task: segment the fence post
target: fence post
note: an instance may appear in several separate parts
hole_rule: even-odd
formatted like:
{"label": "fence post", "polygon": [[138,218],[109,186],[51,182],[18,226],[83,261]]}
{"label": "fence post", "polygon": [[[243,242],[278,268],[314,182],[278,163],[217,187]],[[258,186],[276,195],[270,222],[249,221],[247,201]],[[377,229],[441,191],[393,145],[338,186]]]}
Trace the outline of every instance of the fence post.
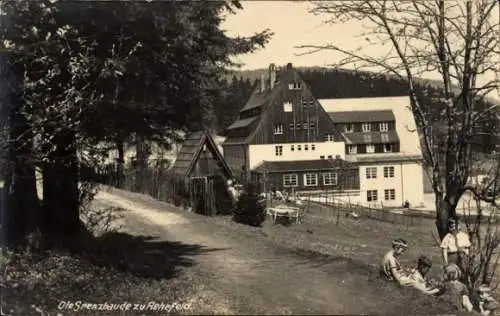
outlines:
{"label": "fence post", "polygon": [[336,223],[337,227],[339,225],[340,217],[340,209],[337,208],[336,212],[337,214],[336,213],[337,217],[336,215],[337,219],[336,217]]}

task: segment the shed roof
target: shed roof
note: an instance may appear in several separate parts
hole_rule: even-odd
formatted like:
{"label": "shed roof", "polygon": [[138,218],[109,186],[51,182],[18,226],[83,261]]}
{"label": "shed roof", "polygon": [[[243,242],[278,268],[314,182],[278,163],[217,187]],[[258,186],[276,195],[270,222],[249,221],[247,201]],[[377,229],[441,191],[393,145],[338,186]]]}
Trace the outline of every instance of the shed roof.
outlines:
{"label": "shed roof", "polygon": [[358,167],[354,164],[338,158],[334,159],[325,159],[307,160],[285,161],[265,161],[253,170],[254,172],[261,173],[274,173],[278,172],[301,171],[316,171],[338,169],[347,169],[356,168]]}
{"label": "shed roof", "polygon": [[355,111],[327,112],[334,123],[345,123],[368,122],[376,122],[395,121],[395,117],[392,110],[359,110]]}
{"label": "shed roof", "polygon": [[187,134],[181,148],[181,149],[171,170],[173,174],[185,177],[189,176],[189,174],[199,158],[205,144],[222,169],[225,175],[229,178],[233,178],[232,172],[223,157],[209,131],[199,131]]}
{"label": "shed roof", "polygon": [[226,130],[230,130],[244,127],[248,126],[258,118],[258,116],[253,116],[255,117],[244,118],[246,119],[240,119],[231,124]]}

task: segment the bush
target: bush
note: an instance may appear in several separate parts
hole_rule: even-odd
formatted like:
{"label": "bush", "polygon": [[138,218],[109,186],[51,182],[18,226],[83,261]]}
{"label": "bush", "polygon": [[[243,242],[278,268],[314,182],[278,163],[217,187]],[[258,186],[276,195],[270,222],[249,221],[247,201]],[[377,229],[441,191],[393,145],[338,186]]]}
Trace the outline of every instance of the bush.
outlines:
{"label": "bush", "polygon": [[260,227],[266,218],[266,213],[265,206],[263,202],[258,195],[253,184],[247,184],[247,185],[243,193],[240,197],[235,208],[233,216],[233,220],[239,223],[257,227]]}
{"label": "bush", "polygon": [[477,216],[471,216],[471,204],[469,200],[464,216],[467,230],[471,239],[471,244],[470,252],[465,264],[464,281],[470,291],[473,292],[477,289],[479,285],[484,283],[493,285],[493,289],[497,287],[498,281],[496,273],[500,260],[500,255],[497,251],[500,245],[500,228],[497,222],[500,214],[497,209],[492,209],[489,216],[484,216],[484,208],[482,202],[476,199],[475,206],[477,212]]}

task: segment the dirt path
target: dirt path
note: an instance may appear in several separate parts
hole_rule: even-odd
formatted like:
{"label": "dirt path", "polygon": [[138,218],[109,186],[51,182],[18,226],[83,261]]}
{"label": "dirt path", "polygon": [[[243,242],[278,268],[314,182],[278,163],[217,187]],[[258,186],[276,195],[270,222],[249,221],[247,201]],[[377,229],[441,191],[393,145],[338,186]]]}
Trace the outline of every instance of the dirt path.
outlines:
{"label": "dirt path", "polygon": [[209,221],[192,220],[190,214],[183,215],[165,208],[157,208],[158,204],[145,201],[133,201],[112,193],[100,192],[95,199],[100,203],[123,208],[131,211],[125,213],[125,230],[157,236],[162,239],[200,245],[217,250],[192,257],[196,264],[192,269],[204,276],[207,285],[218,293],[226,305],[224,309],[230,312],[241,313],[288,314],[366,314],[374,315],[429,314],[429,309],[418,311],[423,306],[407,306],[412,301],[400,297],[388,296],[377,288],[378,284],[369,278],[369,270],[365,267],[359,267],[354,263],[344,258],[315,258],[276,247],[258,238],[254,239],[248,238],[244,239],[218,234]]}

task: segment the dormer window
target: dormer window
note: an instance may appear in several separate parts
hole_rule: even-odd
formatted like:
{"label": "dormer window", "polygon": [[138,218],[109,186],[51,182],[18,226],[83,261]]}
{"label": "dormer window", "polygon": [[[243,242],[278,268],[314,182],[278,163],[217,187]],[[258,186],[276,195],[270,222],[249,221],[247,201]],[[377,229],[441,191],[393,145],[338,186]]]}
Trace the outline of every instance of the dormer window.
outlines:
{"label": "dormer window", "polygon": [[290,123],[289,126],[289,127],[292,131],[295,127],[295,124],[294,123]]}
{"label": "dormer window", "polygon": [[379,128],[381,132],[387,132],[389,128],[389,126],[388,122],[383,122],[379,123]]}
{"label": "dormer window", "polygon": [[301,83],[293,82],[295,83],[289,83],[289,90],[298,90],[302,89],[302,87]]}
{"label": "dormer window", "polygon": [[370,132],[371,130],[371,124],[369,123],[363,123],[362,126],[362,131],[365,132]]}
{"label": "dormer window", "polygon": [[357,145],[348,145],[348,153],[351,154],[357,154]]}
{"label": "dormer window", "polygon": [[366,152],[369,153],[374,153],[375,151],[375,146],[373,145],[367,145],[366,148]]}
{"label": "dormer window", "polygon": [[307,130],[308,128],[308,123],[306,122],[304,122],[303,125],[302,124],[304,130]]}
{"label": "dormer window", "polygon": [[281,124],[275,124],[274,127],[274,134],[277,135],[282,135],[283,133],[283,125]]}
{"label": "dormer window", "polygon": [[334,141],[334,135],[332,134],[327,134],[326,137],[327,141]]}
{"label": "dormer window", "polygon": [[296,124],[296,129],[299,130],[300,130],[301,126],[301,124],[299,123]]}
{"label": "dormer window", "polygon": [[350,133],[354,132],[354,124],[350,123],[349,123],[345,125],[345,131],[346,133]]}
{"label": "dormer window", "polygon": [[286,102],[285,104],[284,102],[283,108],[284,112],[292,112],[293,110],[292,104],[290,102]]}
{"label": "dormer window", "polygon": [[393,147],[392,144],[385,144],[384,147],[384,152],[387,153],[388,153],[393,151]]}
{"label": "dormer window", "polygon": [[313,122],[311,122],[309,126],[310,126],[311,129],[314,129],[315,127],[315,123]]}

